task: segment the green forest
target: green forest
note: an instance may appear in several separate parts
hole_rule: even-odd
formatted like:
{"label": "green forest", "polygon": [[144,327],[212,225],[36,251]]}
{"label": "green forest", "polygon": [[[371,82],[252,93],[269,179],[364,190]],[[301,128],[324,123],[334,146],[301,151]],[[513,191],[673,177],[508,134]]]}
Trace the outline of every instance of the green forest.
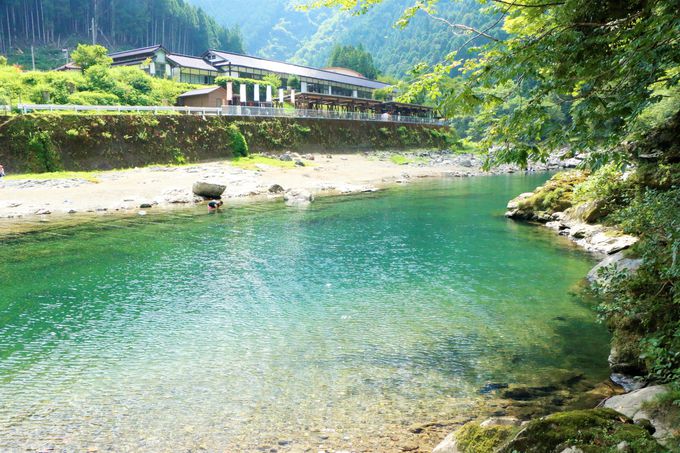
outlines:
{"label": "green forest", "polygon": [[[324,66],[336,45],[362,45],[373,56],[374,62],[384,75],[403,77],[418,63],[435,64],[469,40],[468,34],[453,30],[441,20],[463,23],[482,28],[495,25],[496,17],[484,13],[485,7],[474,0],[466,0],[451,2],[440,2],[432,14],[440,19],[434,19],[420,10],[406,27],[397,26],[404,11],[414,3],[409,0],[386,0],[360,16],[354,16],[346,11],[324,8],[309,10],[295,9],[300,2],[293,0],[257,0],[253,1],[233,0],[233,8],[223,8],[220,0],[188,0],[193,4],[202,7],[220,22],[231,26],[240,25],[243,31],[246,51],[264,57],[288,60],[297,63],[315,66]],[[468,48],[486,43],[483,38],[473,41]]]}
{"label": "green forest", "polygon": [[162,44],[171,51],[186,54],[199,54],[209,48],[214,48],[242,52],[244,47],[238,27],[228,28],[221,26],[201,9],[188,4],[183,0],[91,0],[85,1],[63,0],[0,0],[0,53],[8,55],[9,61],[27,67],[32,66],[30,46],[38,47],[36,69],[50,69],[66,61],[62,48],[73,48],[79,42],[95,42],[114,50]]}
{"label": "green forest", "polygon": [[335,45],[326,66],[333,67],[342,67],[352,69],[358,72],[369,79],[377,79],[380,72],[373,61],[372,55],[364,49],[363,45],[359,44],[358,46],[346,45],[348,46]]}

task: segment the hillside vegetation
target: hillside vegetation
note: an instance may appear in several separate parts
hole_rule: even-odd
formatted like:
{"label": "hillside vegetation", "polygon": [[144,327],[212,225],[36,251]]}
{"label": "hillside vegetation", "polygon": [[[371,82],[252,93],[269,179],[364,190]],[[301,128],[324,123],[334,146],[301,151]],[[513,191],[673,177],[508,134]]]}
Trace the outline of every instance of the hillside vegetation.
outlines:
{"label": "hillside vegetation", "polygon": [[[408,26],[402,30],[394,26],[400,19],[404,10],[413,3],[409,0],[386,0],[358,18],[345,11],[324,8],[308,11],[299,11],[294,7],[301,2],[294,0],[235,0],[230,3],[233,7],[225,8],[220,0],[189,0],[215,17],[218,22],[229,25],[240,25],[243,31],[247,51],[265,57],[290,60],[294,62],[315,66],[325,66],[335,45],[363,45],[373,56],[375,64],[384,74],[401,77],[406,74],[418,63],[434,64],[442,60],[446,55],[462,46],[471,37],[466,34],[452,34],[450,29],[445,23],[431,18],[422,12],[417,14]],[[449,21],[463,21],[482,28],[492,26],[497,19],[494,15],[484,14],[482,5],[473,0],[463,0],[459,2],[443,2],[437,5],[437,15]],[[483,44],[486,40],[480,39],[471,44]]]}
{"label": "hillside vegetation", "polygon": [[196,86],[170,80],[151,77],[139,68],[131,67],[109,67],[107,63],[94,64],[83,72],[72,71],[64,72],[50,71],[46,72],[36,71],[23,72],[18,67],[0,63],[0,105],[15,105],[19,103],[94,105],[174,105],[178,95]]}
{"label": "hillside vegetation", "polygon": [[238,28],[229,29],[220,25],[201,9],[191,5],[182,0],[92,0],[75,2],[71,0],[47,0],[19,1],[5,0],[0,2],[0,53],[8,55],[10,62],[31,68],[30,45],[38,48],[36,62],[36,69],[50,69],[64,63],[65,59],[62,48],[72,48],[79,42],[93,42],[93,24],[97,42],[115,50],[162,44],[171,51],[188,54],[201,53],[210,47],[239,52],[243,51],[242,39]]}

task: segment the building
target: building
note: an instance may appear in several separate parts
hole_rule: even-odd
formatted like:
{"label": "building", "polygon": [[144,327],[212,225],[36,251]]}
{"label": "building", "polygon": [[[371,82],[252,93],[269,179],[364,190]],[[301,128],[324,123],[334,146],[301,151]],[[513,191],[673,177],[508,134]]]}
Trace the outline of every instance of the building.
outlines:
{"label": "building", "polygon": [[224,88],[217,86],[210,87],[188,91],[182,94],[178,98],[178,106],[197,107],[221,107],[226,104],[227,98],[227,92]]}
{"label": "building", "polygon": [[285,88],[295,77],[297,91],[301,93],[315,93],[366,99],[372,99],[374,90],[389,87],[385,83],[368,79],[355,71],[344,68],[335,68],[319,69],[239,54],[215,50],[206,51],[201,57],[173,54],[160,45],[112,53],[110,55],[114,66],[138,66],[153,76],[173,79],[181,82],[210,85],[215,83],[215,79],[220,76],[229,76],[259,80],[272,73],[281,79]]}
{"label": "building", "polygon": [[[240,86],[237,93],[229,82],[224,94],[215,87],[202,90],[193,90],[183,94],[179,99],[180,105],[207,107],[215,107],[223,104],[232,105],[267,106],[278,105],[283,101],[293,103],[296,108],[359,112],[385,113],[391,115],[432,116],[432,109],[423,106],[374,100],[374,90],[389,88],[389,84],[367,78],[353,70],[336,67],[321,69],[218,50],[208,50],[200,56],[191,56],[171,53],[161,45],[110,53],[113,66],[137,66],[152,76],[171,79],[181,82],[200,85],[214,85],[217,77],[224,76],[251,80],[250,87]],[[262,80],[268,75],[274,75],[281,80],[282,86],[278,93],[263,85],[253,85],[252,81]]]}
{"label": "building", "polygon": [[325,70],[244,55],[214,50],[210,50],[202,55],[208,61],[226,75],[243,78],[261,79],[268,74],[274,74],[282,80],[284,86],[291,86],[290,81],[294,76],[300,82],[299,93],[312,93],[334,95],[365,99],[372,99],[374,90],[388,87],[389,85],[385,83],[368,79],[353,71],[342,68],[331,68],[332,70]]}

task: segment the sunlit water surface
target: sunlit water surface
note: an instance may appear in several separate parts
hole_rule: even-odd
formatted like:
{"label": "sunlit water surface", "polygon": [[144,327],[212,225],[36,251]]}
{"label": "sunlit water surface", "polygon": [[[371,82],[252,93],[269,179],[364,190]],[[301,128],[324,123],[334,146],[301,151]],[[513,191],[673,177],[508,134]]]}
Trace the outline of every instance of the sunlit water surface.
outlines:
{"label": "sunlit water surface", "polygon": [[49,448],[157,451],[206,449],[232,451],[271,447],[281,449],[339,447],[376,449],[400,429],[460,411],[481,396],[478,390],[488,382],[539,384],[562,370],[577,370],[594,379],[606,376],[607,335],[591,310],[570,293],[593,263],[589,257],[547,231],[506,220],[502,214],[508,199],[541,183],[547,177],[514,175],[421,183],[367,196],[318,200],[308,209],[291,209],[275,203],[235,207],[211,216],[201,209],[141,218],[118,219],[33,234],[3,241],[0,275],[0,450]]}

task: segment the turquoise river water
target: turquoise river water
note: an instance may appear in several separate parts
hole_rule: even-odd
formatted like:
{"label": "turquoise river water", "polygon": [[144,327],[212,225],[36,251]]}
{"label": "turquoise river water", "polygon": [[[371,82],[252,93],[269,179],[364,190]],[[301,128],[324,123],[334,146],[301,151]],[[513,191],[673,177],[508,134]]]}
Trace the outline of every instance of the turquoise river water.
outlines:
{"label": "turquoise river water", "polygon": [[12,450],[187,451],[295,450],[333,448],[379,450],[384,441],[414,423],[431,421],[464,410],[484,396],[478,391],[488,382],[540,384],[556,373],[576,370],[595,380],[606,377],[607,334],[590,309],[572,293],[594,261],[553,233],[504,219],[506,200],[545,181],[546,175],[511,175],[419,183],[364,196],[320,199],[307,209],[286,208],[279,202],[234,206],[214,215],[198,208],[145,217],[116,218],[7,238],[0,245],[0,451]]}

